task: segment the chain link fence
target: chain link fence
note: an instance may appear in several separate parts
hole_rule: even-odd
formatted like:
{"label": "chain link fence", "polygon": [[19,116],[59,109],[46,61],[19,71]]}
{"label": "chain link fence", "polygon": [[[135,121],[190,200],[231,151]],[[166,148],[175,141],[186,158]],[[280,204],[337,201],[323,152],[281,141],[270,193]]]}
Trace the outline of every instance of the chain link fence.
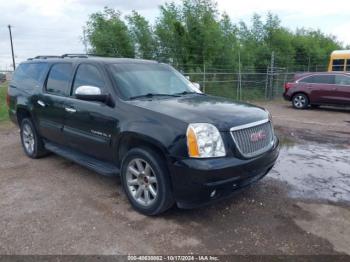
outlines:
{"label": "chain link fence", "polygon": [[[241,72],[234,72],[236,71],[229,72],[229,70],[209,70],[211,71],[197,70],[196,72],[186,71],[177,68],[193,82],[199,83],[203,92],[209,94],[231,98],[237,100],[247,101],[252,100],[269,100],[282,98],[284,90],[284,84],[293,80],[295,74],[311,71],[306,67],[302,67],[306,70],[300,70],[295,68],[291,69],[278,67],[268,67],[264,70],[256,71],[247,69]],[[319,71],[327,71],[327,66],[318,66]]]}
{"label": "chain link fence", "polygon": [[12,71],[4,70],[0,70],[0,84],[6,82],[6,81],[10,81],[12,77],[12,73],[13,73]]}

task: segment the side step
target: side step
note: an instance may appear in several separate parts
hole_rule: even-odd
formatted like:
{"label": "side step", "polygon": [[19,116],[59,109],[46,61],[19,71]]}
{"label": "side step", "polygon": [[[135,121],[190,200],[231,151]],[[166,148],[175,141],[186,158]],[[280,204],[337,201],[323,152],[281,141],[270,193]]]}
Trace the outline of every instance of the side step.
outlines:
{"label": "side step", "polygon": [[119,175],[120,171],[119,168],[112,164],[108,162],[101,161],[89,156],[68,148],[49,142],[45,142],[45,147],[47,150],[70,160],[91,170],[103,175],[110,176],[114,176]]}

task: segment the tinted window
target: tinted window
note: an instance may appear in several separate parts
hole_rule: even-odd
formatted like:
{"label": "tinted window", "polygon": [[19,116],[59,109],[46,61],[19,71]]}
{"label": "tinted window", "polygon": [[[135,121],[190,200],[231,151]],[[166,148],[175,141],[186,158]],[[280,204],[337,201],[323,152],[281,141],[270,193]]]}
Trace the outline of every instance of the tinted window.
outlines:
{"label": "tinted window", "polygon": [[350,59],[348,59],[347,62],[346,71],[350,71]]}
{"label": "tinted window", "polygon": [[333,59],[332,71],[344,71],[344,69],[345,59],[335,59],[334,61]]}
{"label": "tinted window", "polygon": [[315,76],[310,76],[303,79],[298,82],[304,83],[308,83],[325,84],[334,84],[334,75],[313,75]]}
{"label": "tinted window", "polygon": [[103,89],[105,85],[103,78],[98,69],[96,66],[88,64],[81,64],[78,68],[75,78],[74,82],[73,91],[73,95],[75,91],[79,86],[87,85],[91,86],[95,86]]}
{"label": "tinted window", "polygon": [[63,64],[64,63],[60,64],[55,64],[51,69],[48,78],[47,82],[46,87],[47,92],[54,94],[61,95],[68,95],[69,89],[69,85],[71,77],[72,71],[72,65],[67,63]]}
{"label": "tinted window", "polygon": [[335,76],[335,83],[339,85],[350,85],[350,77],[340,75],[336,75],[338,76]]}
{"label": "tinted window", "polygon": [[16,70],[13,77],[13,81],[19,88],[28,89],[32,89],[36,87],[40,86],[44,78],[44,75],[46,71],[48,66],[47,63],[23,63],[25,64],[20,64]]}
{"label": "tinted window", "polygon": [[128,64],[114,64],[110,66],[111,72],[117,86],[123,97],[129,99],[136,96],[140,96],[148,94],[163,94],[172,95],[184,92],[197,92],[190,82],[187,79],[174,69],[167,65],[162,64],[144,63],[133,63]]}

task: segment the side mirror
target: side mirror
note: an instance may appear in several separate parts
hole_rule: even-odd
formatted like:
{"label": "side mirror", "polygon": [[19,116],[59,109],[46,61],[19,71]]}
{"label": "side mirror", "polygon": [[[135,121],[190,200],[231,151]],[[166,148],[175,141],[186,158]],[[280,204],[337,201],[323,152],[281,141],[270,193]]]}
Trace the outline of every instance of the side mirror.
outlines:
{"label": "side mirror", "polygon": [[199,83],[193,82],[192,81],[193,86],[197,89],[201,91],[201,87]]}
{"label": "side mirror", "polygon": [[89,86],[85,85],[87,86],[80,86],[76,89],[74,94],[77,99],[89,101],[97,101],[106,103],[108,100],[110,95],[102,94],[101,88],[93,86]]}

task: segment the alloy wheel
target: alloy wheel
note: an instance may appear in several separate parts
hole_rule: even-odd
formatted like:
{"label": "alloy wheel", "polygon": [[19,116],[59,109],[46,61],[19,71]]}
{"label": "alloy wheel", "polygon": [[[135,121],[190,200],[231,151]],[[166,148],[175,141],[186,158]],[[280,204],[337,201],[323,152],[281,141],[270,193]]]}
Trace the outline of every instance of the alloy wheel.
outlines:
{"label": "alloy wheel", "polygon": [[147,207],[151,205],[156,201],[158,194],[158,182],[155,174],[150,164],[143,159],[137,158],[130,161],[127,167],[126,174],[126,178],[127,188],[133,199],[141,205]]}
{"label": "alloy wheel", "polygon": [[300,108],[304,108],[306,104],[306,99],[305,97],[301,95],[297,95],[293,100],[295,107]]}
{"label": "alloy wheel", "polygon": [[30,155],[34,153],[35,140],[34,135],[32,128],[28,124],[24,124],[23,127],[22,136],[23,142],[25,149],[26,150],[29,155],[30,153]]}

